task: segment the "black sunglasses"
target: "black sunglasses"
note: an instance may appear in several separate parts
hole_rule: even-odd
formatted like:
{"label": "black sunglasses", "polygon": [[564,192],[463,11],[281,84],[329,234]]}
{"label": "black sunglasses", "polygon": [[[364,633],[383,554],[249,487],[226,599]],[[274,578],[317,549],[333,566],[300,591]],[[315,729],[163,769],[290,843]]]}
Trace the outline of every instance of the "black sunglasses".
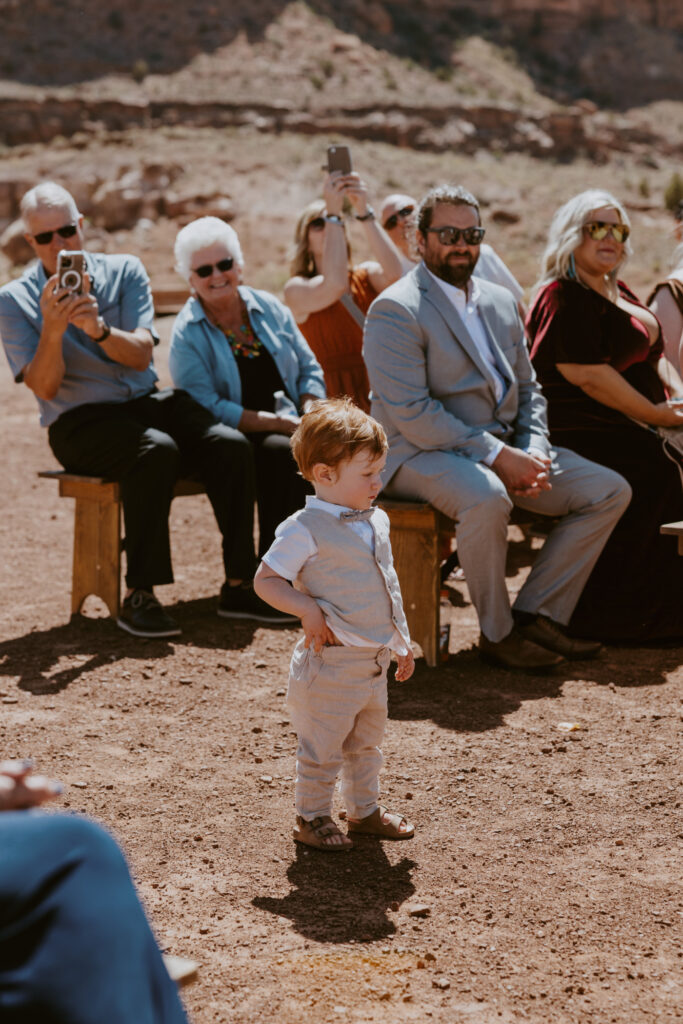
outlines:
{"label": "black sunglasses", "polygon": [[324,216],[318,216],[310,221],[308,225],[308,230],[318,231],[324,229],[326,221]]}
{"label": "black sunglasses", "polygon": [[437,234],[439,241],[442,245],[453,245],[459,243],[461,236],[465,243],[472,246],[480,244],[485,234],[485,229],[482,227],[471,227],[464,229],[460,229],[449,226],[438,228],[428,228],[427,232],[433,233]]}
{"label": "black sunglasses", "polygon": [[403,219],[409,216],[414,210],[414,205],[409,205],[399,210],[399,211],[388,218],[383,225],[385,230],[390,231],[394,229],[397,226],[399,219]]}
{"label": "black sunglasses", "polygon": [[227,257],[214,264],[203,264],[191,271],[201,278],[207,278],[212,275],[215,266],[218,270],[218,271],[222,273],[230,271],[234,264],[234,257]]}
{"label": "black sunglasses", "polygon": [[53,230],[38,233],[33,235],[34,241],[40,245],[46,245],[50,244],[55,234],[59,235],[62,239],[72,238],[77,233],[77,225],[69,224]]}

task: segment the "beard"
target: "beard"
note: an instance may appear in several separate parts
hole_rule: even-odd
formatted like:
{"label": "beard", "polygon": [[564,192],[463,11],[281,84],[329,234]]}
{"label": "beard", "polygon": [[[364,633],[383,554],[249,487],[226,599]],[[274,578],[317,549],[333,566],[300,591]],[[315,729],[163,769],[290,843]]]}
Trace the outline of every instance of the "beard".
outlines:
{"label": "beard", "polygon": [[[435,254],[425,255],[425,263],[428,269],[439,278],[458,288],[464,288],[472,275],[478,258],[468,252],[464,254],[458,254],[459,262],[450,262],[449,258],[453,253],[442,258]],[[466,262],[462,257],[466,256]]]}

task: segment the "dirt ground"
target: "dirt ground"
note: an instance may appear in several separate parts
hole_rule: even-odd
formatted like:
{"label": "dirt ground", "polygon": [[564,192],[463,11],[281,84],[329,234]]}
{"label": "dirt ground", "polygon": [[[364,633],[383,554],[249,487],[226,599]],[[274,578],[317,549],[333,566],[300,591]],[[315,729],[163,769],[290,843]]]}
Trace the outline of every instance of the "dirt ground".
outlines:
{"label": "dirt ground", "polygon": [[[232,624],[214,615],[220,580],[218,536],[205,497],[178,498],[171,517],[177,582],[159,594],[174,609],[184,634],[174,642],[138,640],[118,630],[92,598],[85,617],[68,622],[73,506],[35,472],[53,465],[29,389],[14,385],[4,360],[0,366],[3,501],[0,522],[0,749],[6,756],[32,756],[43,770],[67,783],[63,806],[92,816],[112,829],[123,845],[163,948],[201,962],[198,979],[183,994],[194,1024],[361,1022],[621,1022],[670,1021],[682,1018],[681,763],[683,649],[608,649],[599,661],[575,666],[567,676],[532,677],[483,667],[475,655],[476,620],[463,585],[451,588],[452,626],[449,664],[430,671],[420,660],[413,680],[392,686],[382,788],[388,804],[409,814],[417,827],[414,841],[382,845],[368,838],[338,859],[295,847],[291,838],[295,741],[284,700],[288,660],[297,630]],[[512,534],[509,585],[514,591],[524,577],[531,553],[519,534]],[[170,320],[162,320],[159,363],[163,378]],[[577,723],[581,729],[563,733],[559,723]]]}

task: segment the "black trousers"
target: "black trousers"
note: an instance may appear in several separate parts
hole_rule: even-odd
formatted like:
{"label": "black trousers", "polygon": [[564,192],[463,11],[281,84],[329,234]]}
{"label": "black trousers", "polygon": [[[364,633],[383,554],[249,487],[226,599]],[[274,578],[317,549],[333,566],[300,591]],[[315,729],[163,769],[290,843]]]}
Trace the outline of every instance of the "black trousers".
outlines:
{"label": "black trousers", "polygon": [[251,579],[256,567],[253,538],[253,512],[255,496],[254,462],[250,444],[242,433],[217,422],[212,414],[182,390],[164,389],[125,403],[102,403],[79,406],[62,414],[49,428],[49,442],[55,456],[67,472],[104,477],[120,482],[124,517],[127,566],[126,583],[131,588],[165,584],[173,581],[168,521],[175,480],[183,476],[195,477],[204,483],[223,541],[223,555],[226,578]]}
{"label": "black trousers", "polygon": [[304,506],[306,494],[313,494],[313,487],[299,475],[291,450],[289,437],[281,434],[249,433],[247,437],[252,447],[255,475],[259,525],[259,557],[263,556],[272,544],[277,526],[292,513]]}

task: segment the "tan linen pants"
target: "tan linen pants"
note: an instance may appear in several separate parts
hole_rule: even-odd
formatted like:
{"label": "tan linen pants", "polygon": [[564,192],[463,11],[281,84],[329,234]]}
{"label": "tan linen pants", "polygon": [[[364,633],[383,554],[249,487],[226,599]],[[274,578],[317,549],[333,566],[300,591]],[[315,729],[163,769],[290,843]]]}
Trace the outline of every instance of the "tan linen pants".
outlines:
{"label": "tan linen pants", "polygon": [[295,799],[297,813],[306,820],[331,814],[336,777],[341,773],[341,793],[349,817],[359,819],[371,814],[378,806],[380,772],[383,760],[380,748],[387,719],[387,670],[391,656],[388,648],[335,646],[325,647],[317,654],[310,648],[306,649],[302,638],[295,648],[290,665],[288,704],[298,739],[296,766]]}

